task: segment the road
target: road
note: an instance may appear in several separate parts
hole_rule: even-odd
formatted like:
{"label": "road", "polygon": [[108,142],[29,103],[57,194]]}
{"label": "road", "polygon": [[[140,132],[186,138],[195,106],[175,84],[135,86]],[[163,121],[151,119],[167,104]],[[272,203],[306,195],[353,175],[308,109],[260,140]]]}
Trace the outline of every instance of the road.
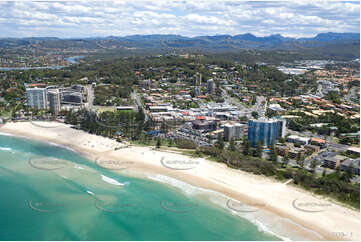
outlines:
{"label": "road", "polygon": [[[255,111],[256,112],[259,114],[259,117],[264,117],[265,115],[267,105],[266,98],[263,96],[258,96],[255,105],[252,105],[254,106],[250,108],[246,107],[239,102],[239,101],[234,98],[231,97],[226,90],[222,88],[222,95],[225,100],[225,104],[228,105],[232,105],[237,107],[240,112],[241,112],[249,118],[252,118],[251,113]],[[262,103],[265,102],[265,103],[263,106]]]}
{"label": "road", "polygon": [[[251,111],[253,112],[257,112],[259,115],[259,117],[264,117],[265,115],[267,105],[267,101],[265,97],[263,96],[257,96],[257,99],[255,104],[252,108]],[[264,103],[264,104],[261,103],[265,102]]]}
{"label": "road", "polygon": [[91,85],[88,85],[86,86],[87,90],[87,95],[88,93],[87,99],[87,103],[85,103],[85,108],[89,110],[93,110],[94,94],[94,90]]}
{"label": "road", "polygon": [[352,87],[348,95],[345,96],[344,99],[349,102],[355,104],[355,102],[350,99],[353,97],[355,97],[355,92],[356,94],[357,87]]}
{"label": "road", "polygon": [[[136,91],[135,89],[131,94],[131,98],[133,101],[133,103],[137,110],[138,112],[139,108],[140,108],[144,110],[141,100],[137,92]],[[145,121],[148,121],[149,118],[147,114],[144,111],[145,117]]]}

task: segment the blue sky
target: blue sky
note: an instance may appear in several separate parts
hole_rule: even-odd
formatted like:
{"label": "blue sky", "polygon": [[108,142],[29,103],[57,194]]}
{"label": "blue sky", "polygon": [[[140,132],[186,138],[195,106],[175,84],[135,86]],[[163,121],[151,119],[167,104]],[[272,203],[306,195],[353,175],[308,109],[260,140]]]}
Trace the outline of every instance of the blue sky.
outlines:
{"label": "blue sky", "polygon": [[30,1],[26,0],[20,1],[6,1],[0,0],[0,37],[23,37],[50,36],[67,38],[72,37],[121,36],[137,34],[177,34],[187,36],[226,34],[234,35],[245,33],[252,33],[258,36],[263,36],[277,33],[291,37],[311,37],[322,32],[360,32],[360,6],[358,1],[343,2],[339,1],[251,1],[227,0],[164,0],[150,1],[144,0],[94,1]]}

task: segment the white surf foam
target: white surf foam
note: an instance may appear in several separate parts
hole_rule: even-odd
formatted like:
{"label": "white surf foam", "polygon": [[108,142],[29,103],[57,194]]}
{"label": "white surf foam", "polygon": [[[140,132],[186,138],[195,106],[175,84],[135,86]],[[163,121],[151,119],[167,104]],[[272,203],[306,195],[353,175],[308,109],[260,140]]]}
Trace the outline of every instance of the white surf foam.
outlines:
{"label": "white surf foam", "polygon": [[15,135],[8,133],[0,132],[0,135],[7,136],[15,136]]}
{"label": "white surf foam", "polygon": [[12,149],[8,147],[0,147],[0,150],[5,151],[12,151]]}
{"label": "white surf foam", "polygon": [[[252,223],[256,225],[259,230],[264,232],[275,236],[285,241],[292,241],[291,237],[295,235],[290,235],[284,231],[280,227],[280,231],[274,231],[274,224],[275,220],[274,215],[268,214],[263,210],[255,211],[257,212],[244,213],[233,210],[227,206],[227,201],[231,198],[221,193],[211,190],[198,187],[184,182],[171,177],[166,176],[158,174],[157,175],[149,174],[148,173],[147,178],[162,183],[167,184],[179,189],[188,195],[200,195],[205,194],[210,202],[219,206],[225,209],[234,215],[246,219]],[[319,234],[313,231],[308,231],[313,233],[319,237],[322,238]],[[307,230],[307,229],[302,227],[301,225],[297,224],[301,228]],[[278,220],[284,220],[284,218],[278,218]],[[295,224],[292,220],[291,223]]]}
{"label": "white surf foam", "polygon": [[91,192],[92,191],[87,190],[87,193],[91,195],[94,195],[95,197],[95,193]]}
{"label": "white surf foam", "polygon": [[103,180],[108,183],[114,185],[120,186],[124,186],[125,184],[120,183],[114,179],[108,177],[102,174],[101,173],[102,180]]}
{"label": "white surf foam", "polygon": [[51,142],[47,143],[53,146],[56,146],[62,148],[75,152],[77,152],[75,150],[68,146],[55,143]]}
{"label": "white surf foam", "polygon": [[85,170],[85,168],[81,166],[75,165],[74,168],[76,169]]}

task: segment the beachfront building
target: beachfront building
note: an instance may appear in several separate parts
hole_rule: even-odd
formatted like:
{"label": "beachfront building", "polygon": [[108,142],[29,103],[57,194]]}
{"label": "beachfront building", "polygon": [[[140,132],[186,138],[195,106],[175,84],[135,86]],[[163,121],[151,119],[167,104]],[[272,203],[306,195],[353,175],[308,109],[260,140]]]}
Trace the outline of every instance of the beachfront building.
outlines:
{"label": "beachfront building", "polygon": [[242,134],[242,129],[243,125],[238,123],[234,124],[226,124],[224,127],[224,139],[227,141],[235,140],[239,140],[241,138]]}
{"label": "beachfront building", "polygon": [[26,103],[28,107],[39,109],[47,109],[48,105],[47,96],[47,89],[45,88],[27,88],[26,91]]}
{"label": "beachfront building", "polygon": [[195,97],[197,97],[201,95],[201,91],[199,86],[195,86],[195,92],[194,90],[195,94]]}
{"label": "beachfront building", "polygon": [[214,81],[213,79],[209,79],[208,81],[207,79],[207,93],[209,94],[213,94],[215,87]]}
{"label": "beachfront building", "polygon": [[310,141],[310,138],[298,136],[296,135],[291,135],[287,137],[287,142],[297,144],[304,145],[308,145]]}
{"label": "beachfront building", "polygon": [[271,119],[261,118],[257,120],[253,119],[248,121],[248,139],[252,147],[254,147],[255,146],[257,142],[261,143],[262,145],[269,146],[273,143],[274,144],[276,143],[277,139],[284,137],[285,133],[285,120],[281,119]]}
{"label": "beachfront building", "polygon": [[217,120],[211,120],[209,121],[204,119],[204,117],[197,117],[197,119],[192,121],[192,125],[193,129],[197,130],[206,131],[213,131],[217,129],[218,124]]}
{"label": "beachfront building", "polygon": [[50,111],[55,114],[58,114],[60,110],[61,106],[60,101],[60,94],[58,89],[51,89],[49,90],[48,91],[48,98]]}

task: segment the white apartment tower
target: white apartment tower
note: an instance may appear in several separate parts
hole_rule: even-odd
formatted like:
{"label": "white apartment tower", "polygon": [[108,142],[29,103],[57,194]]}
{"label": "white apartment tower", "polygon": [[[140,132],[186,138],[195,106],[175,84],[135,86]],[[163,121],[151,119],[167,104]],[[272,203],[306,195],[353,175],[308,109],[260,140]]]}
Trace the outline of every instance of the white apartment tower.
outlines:
{"label": "white apartment tower", "polygon": [[58,114],[60,110],[61,105],[60,102],[60,94],[58,89],[52,89],[48,91],[48,98],[50,111],[55,114]]}
{"label": "white apartment tower", "polygon": [[31,108],[42,109],[47,109],[48,106],[47,101],[47,89],[45,88],[27,88],[26,90],[27,106],[30,106]]}

